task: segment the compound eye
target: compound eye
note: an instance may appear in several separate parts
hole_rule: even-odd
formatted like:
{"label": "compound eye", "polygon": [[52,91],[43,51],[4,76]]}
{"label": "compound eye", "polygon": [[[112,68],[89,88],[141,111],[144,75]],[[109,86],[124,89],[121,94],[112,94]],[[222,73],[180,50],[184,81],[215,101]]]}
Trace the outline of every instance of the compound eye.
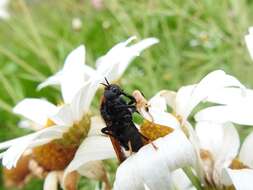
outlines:
{"label": "compound eye", "polygon": [[111,90],[115,93],[117,93],[118,90],[115,88],[114,88]]}

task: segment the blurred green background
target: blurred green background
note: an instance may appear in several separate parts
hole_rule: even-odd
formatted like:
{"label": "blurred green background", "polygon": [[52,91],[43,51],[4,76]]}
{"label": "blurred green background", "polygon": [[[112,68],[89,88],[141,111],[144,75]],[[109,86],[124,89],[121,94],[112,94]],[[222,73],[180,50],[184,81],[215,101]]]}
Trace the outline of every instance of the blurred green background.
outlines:
{"label": "blurred green background", "polygon": [[[245,45],[244,38],[249,26],[253,25],[253,2],[244,0],[232,0],[220,1],[204,0],[200,1],[192,0],[180,0],[176,1],[168,0],[146,0],[130,1],[104,0],[99,6],[94,4],[100,1],[82,0],[16,0],[10,2],[9,8],[11,13],[10,20],[0,20],[0,134],[1,141],[29,132],[18,128],[17,123],[20,119],[11,113],[12,106],[25,97],[44,97],[54,102],[59,101],[60,97],[59,91],[54,88],[48,88],[36,92],[36,86],[42,81],[57,71],[62,65],[67,54],[80,44],[85,44],[87,53],[86,64],[94,65],[96,58],[104,54],[115,44],[126,39],[130,36],[135,35],[140,39],[153,36],[160,39],[160,43],[146,50],[139,58],[135,59],[124,75],[121,81],[122,86],[129,92],[135,89],[140,89],[147,97],[151,97],[156,91],[166,88],[176,90],[182,85],[196,82],[209,72],[215,69],[222,69],[239,78],[247,87],[253,87],[253,65]],[[41,189],[42,182],[38,180],[33,180],[24,189]],[[72,22],[76,17],[82,21],[82,27],[78,30],[73,29]],[[90,189],[93,183],[83,180],[80,184],[81,189]],[[0,189],[5,189],[1,185]]]}

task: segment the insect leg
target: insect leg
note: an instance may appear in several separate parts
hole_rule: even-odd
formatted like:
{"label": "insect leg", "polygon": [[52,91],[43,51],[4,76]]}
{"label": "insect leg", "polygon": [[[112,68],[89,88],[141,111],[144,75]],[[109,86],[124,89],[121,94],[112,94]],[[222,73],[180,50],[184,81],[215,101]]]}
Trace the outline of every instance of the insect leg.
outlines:
{"label": "insect leg", "polygon": [[120,106],[115,106],[116,109],[127,108],[136,109],[135,105],[118,105]]}
{"label": "insect leg", "polygon": [[158,148],[151,139],[150,141],[149,139],[149,142],[153,147],[155,150],[158,150]]}
{"label": "insect leg", "polygon": [[115,137],[115,136],[110,129],[110,127],[105,127],[101,129],[101,132],[105,134],[110,136]]}
{"label": "insect leg", "polygon": [[124,92],[122,92],[122,96],[123,95],[130,99],[130,103],[129,101],[128,105],[135,104],[136,103],[136,99],[131,95],[128,94]]}
{"label": "insect leg", "polygon": [[147,138],[147,137],[140,133],[143,138],[147,141],[149,142],[147,143],[150,143],[156,151],[157,149],[158,151],[158,148],[154,143],[153,141]]}
{"label": "insect leg", "polygon": [[132,148],[131,141],[128,141],[128,143],[130,155],[132,155],[133,151]]}

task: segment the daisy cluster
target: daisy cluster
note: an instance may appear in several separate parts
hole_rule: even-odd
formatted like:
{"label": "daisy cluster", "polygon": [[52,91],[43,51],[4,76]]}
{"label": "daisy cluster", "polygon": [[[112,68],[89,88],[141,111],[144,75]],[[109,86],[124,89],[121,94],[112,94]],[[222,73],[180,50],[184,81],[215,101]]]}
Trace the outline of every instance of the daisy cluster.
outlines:
{"label": "daisy cluster", "polygon": [[[115,45],[103,56],[97,59],[95,69],[85,63],[85,46],[81,45],[75,49],[67,56],[63,68],[45,81],[38,85],[38,90],[51,85],[56,85],[60,87],[63,102],[59,105],[55,105],[44,99],[27,98],[18,103],[13,109],[13,113],[21,115],[24,119],[20,122],[20,126],[34,130],[31,134],[11,140],[0,143],[0,147],[3,151],[0,154],[4,168],[4,173],[7,185],[17,185],[21,186],[32,176],[44,178],[44,190],[56,190],[59,183],[63,189],[76,189],[79,176],[83,176],[103,182],[102,189],[129,190],[203,189],[230,189],[249,190],[253,189],[253,155],[251,150],[253,145],[253,133],[248,135],[241,146],[238,132],[233,124],[246,125],[253,125],[253,120],[251,108],[253,107],[253,91],[247,88],[237,79],[221,70],[212,71],[197,83],[181,87],[177,92],[166,89],[161,90],[147,101],[138,90],[133,92],[138,112],[143,118],[143,122],[139,124],[138,130],[152,142],[145,145],[136,153],[130,154],[125,161],[118,166],[113,184],[108,179],[107,172],[102,161],[108,159],[117,158],[109,137],[101,133],[101,129],[106,125],[99,115],[92,113],[90,108],[93,99],[105,78],[112,83],[119,80],[133,59],[138,56],[145,49],[159,42],[156,38],[148,38],[132,45],[129,44],[136,38],[132,37]],[[253,36],[251,32],[245,38],[251,56],[253,51]]]}

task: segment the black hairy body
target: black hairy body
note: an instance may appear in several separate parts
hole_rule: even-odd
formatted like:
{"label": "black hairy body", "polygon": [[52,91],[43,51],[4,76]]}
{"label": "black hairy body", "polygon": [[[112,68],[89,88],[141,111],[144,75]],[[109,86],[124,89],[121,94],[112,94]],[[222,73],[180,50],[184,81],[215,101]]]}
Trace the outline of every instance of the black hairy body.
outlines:
{"label": "black hairy body", "polygon": [[[105,134],[109,135],[117,140],[122,147],[126,150],[131,150],[129,151],[137,152],[144,144],[142,136],[139,132],[132,120],[132,115],[136,110],[134,97],[131,96],[123,92],[123,91],[119,86],[114,84],[109,84],[107,81],[107,86],[105,83],[105,89],[103,98],[101,104],[100,112],[107,126],[100,131]],[[124,98],[130,99],[128,103]]]}

